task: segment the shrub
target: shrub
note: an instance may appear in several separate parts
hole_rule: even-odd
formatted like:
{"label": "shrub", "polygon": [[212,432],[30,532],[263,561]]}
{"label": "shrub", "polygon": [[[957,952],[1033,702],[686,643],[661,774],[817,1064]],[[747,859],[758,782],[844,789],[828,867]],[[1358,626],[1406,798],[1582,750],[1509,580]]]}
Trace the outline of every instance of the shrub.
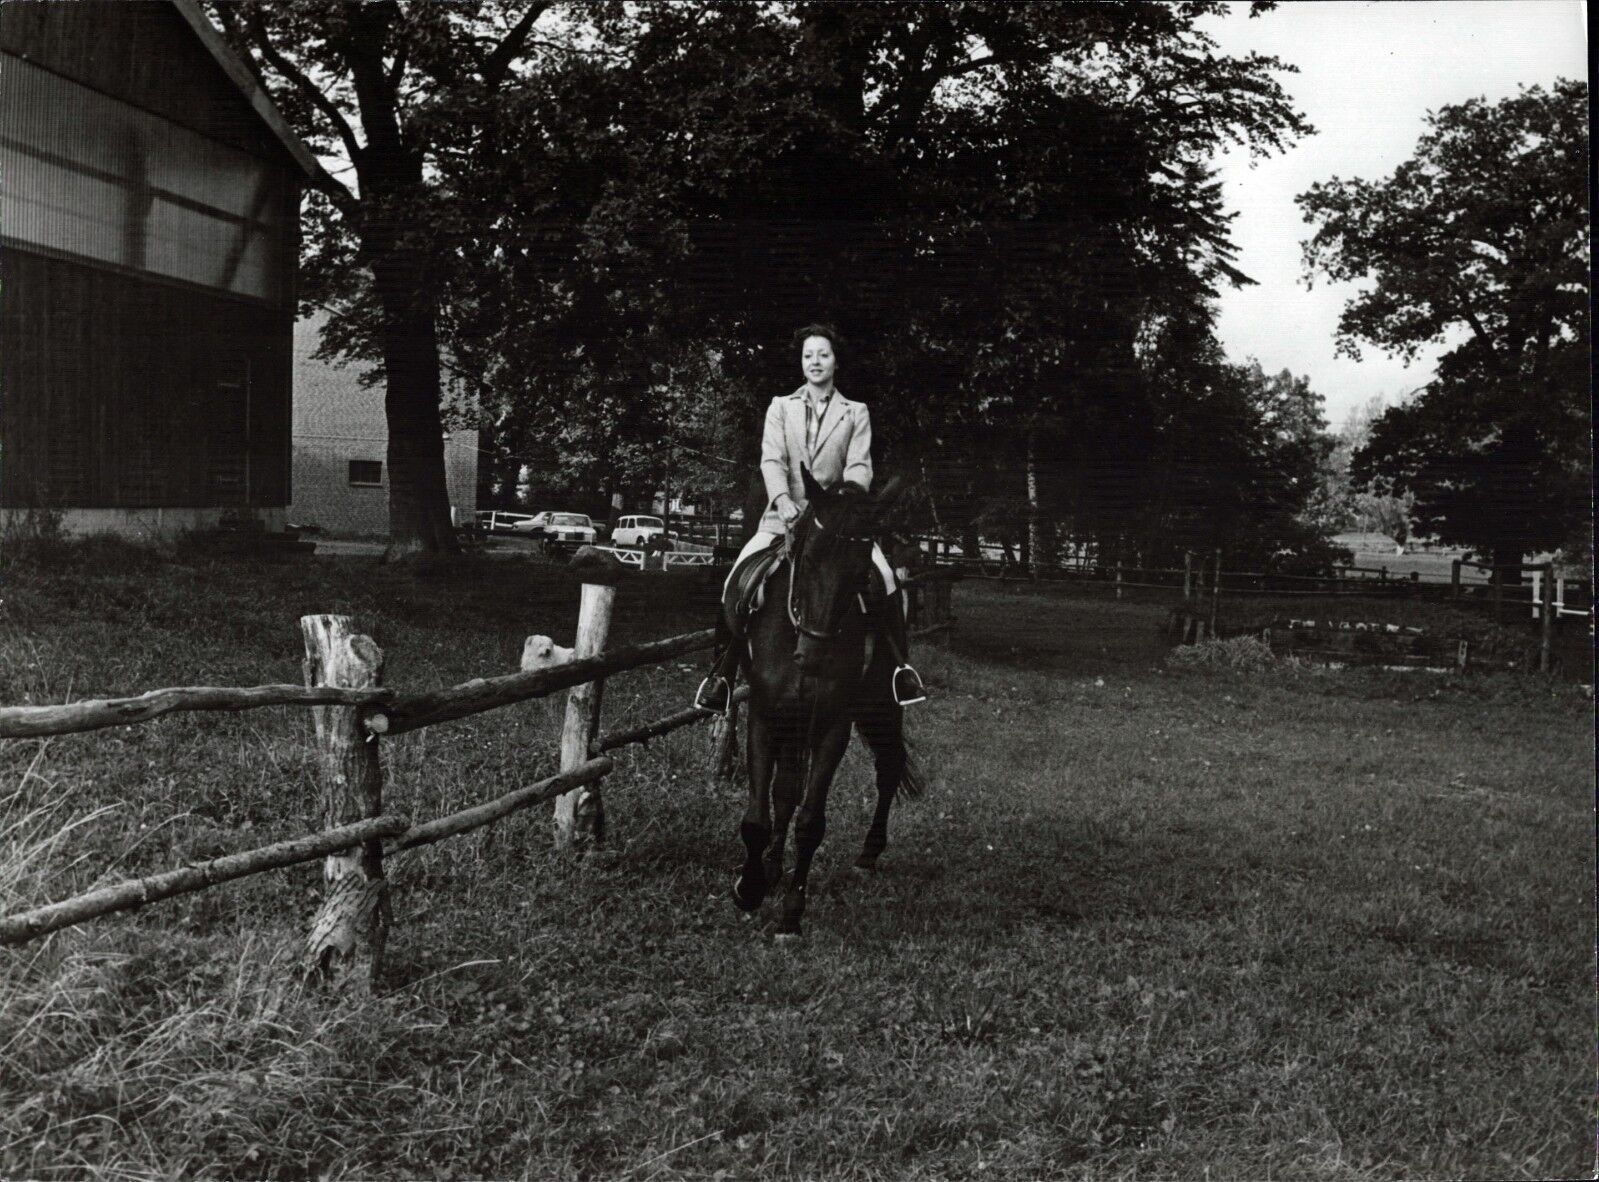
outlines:
{"label": "shrub", "polygon": [[1229,639],[1208,639],[1196,644],[1174,648],[1167,656],[1167,666],[1178,669],[1213,671],[1222,670],[1244,673],[1262,672],[1274,668],[1278,663],[1269,646],[1257,636],[1240,636]]}
{"label": "shrub", "polygon": [[66,540],[61,511],[46,507],[30,507],[12,512],[0,530],[0,558],[7,562],[46,562],[55,557],[65,544]]}

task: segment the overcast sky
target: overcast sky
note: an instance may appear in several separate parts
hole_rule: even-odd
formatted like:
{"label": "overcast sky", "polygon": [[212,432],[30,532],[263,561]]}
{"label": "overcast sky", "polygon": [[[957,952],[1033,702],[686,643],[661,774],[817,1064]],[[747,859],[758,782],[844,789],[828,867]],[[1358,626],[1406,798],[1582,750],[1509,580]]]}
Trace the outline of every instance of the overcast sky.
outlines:
{"label": "overcast sky", "polygon": [[1409,366],[1367,347],[1360,363],[1334,355],[1334,336],[1339,312],[1352,288],[1320,280],[1308,291],[1302,280],[1301,243],[1311,232],[1292,199],[1315,183],[1333,177],[1384,178],[1413,153],[1427,111],[1482,95],[1491,101],[1513,94],[1522,83],[1549,83],[1559,77],[1584,77],[1586,70],[1586,7],[1578,0],[1331,0],[1327,2],[1290,2],[1251,21],[1246,2],[1203,26],[1229,54],[1256,50],[1298,65],[1300,73],[1281,76],[1285,90],[1318,131],[1284,154],[1252,165],[1243,151],[1224,157],[1221,170],[1239,251],[1238,266],[1260,285],[1222,294],[1219,333],[1233,361],[1255,356],[1269,372],[1285,368],[1310,377],[1312,388],[1324,395],[1330,426],[1340,427],[1349,409],[1377,394],[1392,397],[1428,381],[1437,350]]}

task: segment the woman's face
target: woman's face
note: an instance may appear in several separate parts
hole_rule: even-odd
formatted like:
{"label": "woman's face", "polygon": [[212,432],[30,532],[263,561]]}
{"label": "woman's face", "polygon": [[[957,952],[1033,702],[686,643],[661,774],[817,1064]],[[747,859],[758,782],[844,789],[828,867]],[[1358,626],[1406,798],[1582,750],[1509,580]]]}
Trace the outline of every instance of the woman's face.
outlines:
{"label": "woman's face", "polygon": [[823,386],[832,382],[835,370],[835,360],[832,345],[826,337],[818,336],[810,336],[805,339],[802,346],[802,370],[807,381],[812,385]]}

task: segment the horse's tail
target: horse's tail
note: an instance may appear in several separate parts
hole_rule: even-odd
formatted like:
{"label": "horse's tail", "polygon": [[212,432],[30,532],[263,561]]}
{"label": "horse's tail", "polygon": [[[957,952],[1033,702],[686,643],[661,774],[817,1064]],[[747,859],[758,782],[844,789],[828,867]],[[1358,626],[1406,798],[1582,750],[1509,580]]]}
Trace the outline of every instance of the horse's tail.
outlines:
{"label": "horse's tail", "polygon": [[925,777],[917,762],[912,755],[909,745],[902,737],[904,745],[904,768],[895,796],[909,802],[923,797],[927,786]]}

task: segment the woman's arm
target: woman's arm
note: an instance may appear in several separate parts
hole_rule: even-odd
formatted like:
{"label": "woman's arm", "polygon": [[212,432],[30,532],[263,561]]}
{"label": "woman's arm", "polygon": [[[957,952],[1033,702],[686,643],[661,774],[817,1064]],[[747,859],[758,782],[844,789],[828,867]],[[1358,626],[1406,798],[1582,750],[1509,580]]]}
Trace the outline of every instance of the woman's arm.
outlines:
{"label": "woman's arm", "polygon": [[783,419],[782,400],[774,398],[769,406],[764,424],[760,468],[769,504],[775,502],[779,496],[789,494],[787,445]]}
{"label": "woman's arm", "polygon": [[871,447],[871,429],[869,411],[865,404],[856,404],[855,419],[840,480],[859,484],[863,489],[870,490],[874,474],[870,451]]}

